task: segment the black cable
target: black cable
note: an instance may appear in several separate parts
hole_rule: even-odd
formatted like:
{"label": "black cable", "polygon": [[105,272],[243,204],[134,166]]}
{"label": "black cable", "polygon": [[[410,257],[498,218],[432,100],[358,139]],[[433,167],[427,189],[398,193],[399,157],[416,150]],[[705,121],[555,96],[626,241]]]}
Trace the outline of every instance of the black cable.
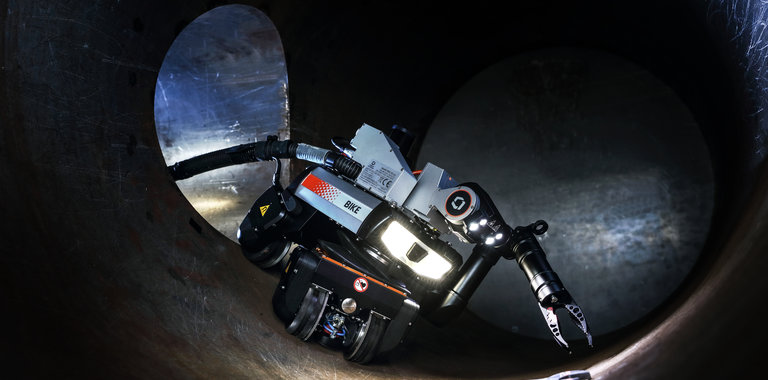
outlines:
{"label": "black cable", "polygon": [[277,141],[276,136],[269,136],[267,140],[244,144],[211,152],[182,161],[168,167],[168,171],[176,181],[188,178],[204,172],[228,166],[251,162],[272,160],[274,158],[295,158],[296,154],[296,149],[298,145],[290,140],[281,141]]}

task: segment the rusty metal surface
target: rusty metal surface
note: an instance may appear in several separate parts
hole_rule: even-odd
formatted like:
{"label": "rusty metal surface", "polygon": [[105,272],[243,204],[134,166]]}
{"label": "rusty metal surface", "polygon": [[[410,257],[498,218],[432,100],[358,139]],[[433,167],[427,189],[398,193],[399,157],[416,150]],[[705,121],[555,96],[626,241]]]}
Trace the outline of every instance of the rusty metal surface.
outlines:
{"label": "rusty metal surface", "polygon": [[580,353],[571,358],[553,353],[553,343],[499,332],[469,314],[445,329],[422,325],[407,344],[386,361],[366,367],[345,363],[341,356],[287,335],[268,305],[276,275],[260,272],[241,257],[237,246],[204,221],[165,174],[165,161],[155,134],[154,89],[164,56],[183,27],[218,2],[167,0],[76,1],[0,0],[0,180],[0,213],[4,218],[0,264],[0,302],[4,329],[0,341],[4,378],[457,378],[540,378],[572,369],[592,368],[603,379],[705,377],[743,377],[759,360],[758,343],[765,339],[765,329],[754,327],[766,307],[758,302],[765,293],[765,187],[752,187],[765,173],[754,159],[755,108],[731,107],[728,98],[745,99],[744,87],[763,99],[758,84],[733,88],[722,83],[750,78],[738,63],[730,67],[738,75],[726,76],[717,59],[736,57],[723,47],[737,39],[723,33],[720,48],[706,37],[706,19],[700,2],[642,2],[628,12],[614,2],[512,3],[513,12],[500,12],[493,3],[476,2],[458,10],[417,2],[401,6],[388,2],[316,5],[292,1],[243,1],[268,11],[285,42],[292,95],[291,125],[322,144],[332,135],[354,130],[362,121],[378,126],[398,122],[423,132],[439,109],[463,83],[489,65],[531,47],[581,43],[614,51],[652,70],[674,89],[694,113],[712,153],[717,185],[713,243],[673,301],[635,326],[602,339],[594,353]]}
{"label": "rusty metal surface", "polygon": [[[193,20],[176,38],[168,51],[158,74],[154,103],[155,123],[161,150],[168,165],[208,152],[236,145],[263,140],[269,135],[276,135],[283,139],[288,139],[288,81],[282,44],[278,32],[268,17],[256,8],[242,5],[229,5],[216,8]],[[192,205],[211,225],[235,242],[237,228],[254,201],[271,182],[274,166],[255,164],[223,168],[177,182],[179,188]]]}

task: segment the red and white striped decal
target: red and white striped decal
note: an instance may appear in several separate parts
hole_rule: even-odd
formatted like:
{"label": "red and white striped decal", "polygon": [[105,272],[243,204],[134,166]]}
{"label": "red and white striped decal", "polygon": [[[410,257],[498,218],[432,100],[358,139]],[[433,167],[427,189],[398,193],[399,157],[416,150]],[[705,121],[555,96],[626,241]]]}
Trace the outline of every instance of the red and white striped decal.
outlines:
{"label": "red and white striped decal", "polygon": [[[336,209],[353,217],[361,222],[368,216],[372,209],[361,201],[354,198],[343,190],[311,173],[301,182],[301,187],[318,196],[329,203]],[[345,223],[336,217],[336,210],[324,209],[322,205],[314,204],[310,201],[307,201],[314,207],[319,208],[322,212],[343,224]],[[350,225],[344,225],[354,231],[359,226]],[[300,198],[302,197],[301,192],[297,192]],[[362,190],[351,189],[360,192]]]}
{"label": "red and white striped decal", "polygon": [[340,190],[328,183],[310,173],[302,182],[301,185],[313,192],[319,196],[333,203],[339,195]]}

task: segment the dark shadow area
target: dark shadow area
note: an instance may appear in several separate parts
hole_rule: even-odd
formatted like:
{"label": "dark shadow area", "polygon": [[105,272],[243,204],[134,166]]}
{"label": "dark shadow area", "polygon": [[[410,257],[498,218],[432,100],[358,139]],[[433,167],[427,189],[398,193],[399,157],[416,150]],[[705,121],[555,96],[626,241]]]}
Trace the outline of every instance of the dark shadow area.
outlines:
{"label": "dark shadow area", "polygon": [[423,323],[403,346],[383,361],[364,367],[344,362],[340,354],[292,338],[273,314],[269,302],[277,280],[246,262],[236,245],[202,219],[166,174],[155,128],[153,109],[155,83],[165,54],[182,28],[210,8],[230,2],[122,0],[118,2],[0,1],[0,130],[0,213],[4,218],[0,272],[4,331],[0,348],[6,372],[23,377],[166,378],[498,377],[513,378],[545,377],[564,370],[590,368],[599,378],[743,378],[759,360],[757,350],[765,335],[757,317],[767,308],[759,301],[768,287],[763,279],[768,245],[766,192],[763,57],[760,21],[765,14],[762,4],[735,5],[725,1],[620,3],[611,1],[529,3],[473,2],[454,7],[415,2],[306,3],[299,1],[241,1],[265,11],[281,34],[288,66],[291,138],[326,147],[332,135],[351,135],[362,122],[385,128],[397,122],[423,136],[446,102],[473,76],[503,59],[542,48],[571,47],[605,51],[640,66],[669,86],[693,114],[710,152],[715,188],[714,215],[704,250],[691,274],[665,304],[632,325],[602,337],[593,351],[579,350],[569,358],[552,343],[495,330],[468,313],[442,330]]}

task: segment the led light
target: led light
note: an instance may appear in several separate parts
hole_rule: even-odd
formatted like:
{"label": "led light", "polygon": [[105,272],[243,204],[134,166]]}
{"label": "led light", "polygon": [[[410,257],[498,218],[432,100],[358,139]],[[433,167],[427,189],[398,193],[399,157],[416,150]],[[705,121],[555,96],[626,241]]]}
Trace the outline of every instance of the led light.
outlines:
{"label": "led light", "polygon": [[480,225],[483,226],[485,226],[487,223],[488,222],[487,219],[483,219],[480,221]]}
{"label": "led light", "polygon": [[473,222],[471,224],[470,222],[469,229],[470,231],[474,231],[478,230],[479,226],[477,223]]}
{"label": "led light", "polygon": [[[392,221],[381,236],[381,240],[392,255],[410,268],[418,274],[433,279],[438,279],[451,269],[451,264],[443,257],[422,242],[412,233],[398,222]],[[428,253],[417,262],[412,260],[408,257],[408,253],[417,246]]]}
{"label": "led light", "polygon": [[490,245],[494,243],[495,242],[495,238],[491,236],[491,237],[486,238],[485,243],[486,245]]}
{"label": "led light", "polygon": [[497,240],[501,240],[503,236],[503,234],[502,233],[498,233],[495,235],[495,239]]}

